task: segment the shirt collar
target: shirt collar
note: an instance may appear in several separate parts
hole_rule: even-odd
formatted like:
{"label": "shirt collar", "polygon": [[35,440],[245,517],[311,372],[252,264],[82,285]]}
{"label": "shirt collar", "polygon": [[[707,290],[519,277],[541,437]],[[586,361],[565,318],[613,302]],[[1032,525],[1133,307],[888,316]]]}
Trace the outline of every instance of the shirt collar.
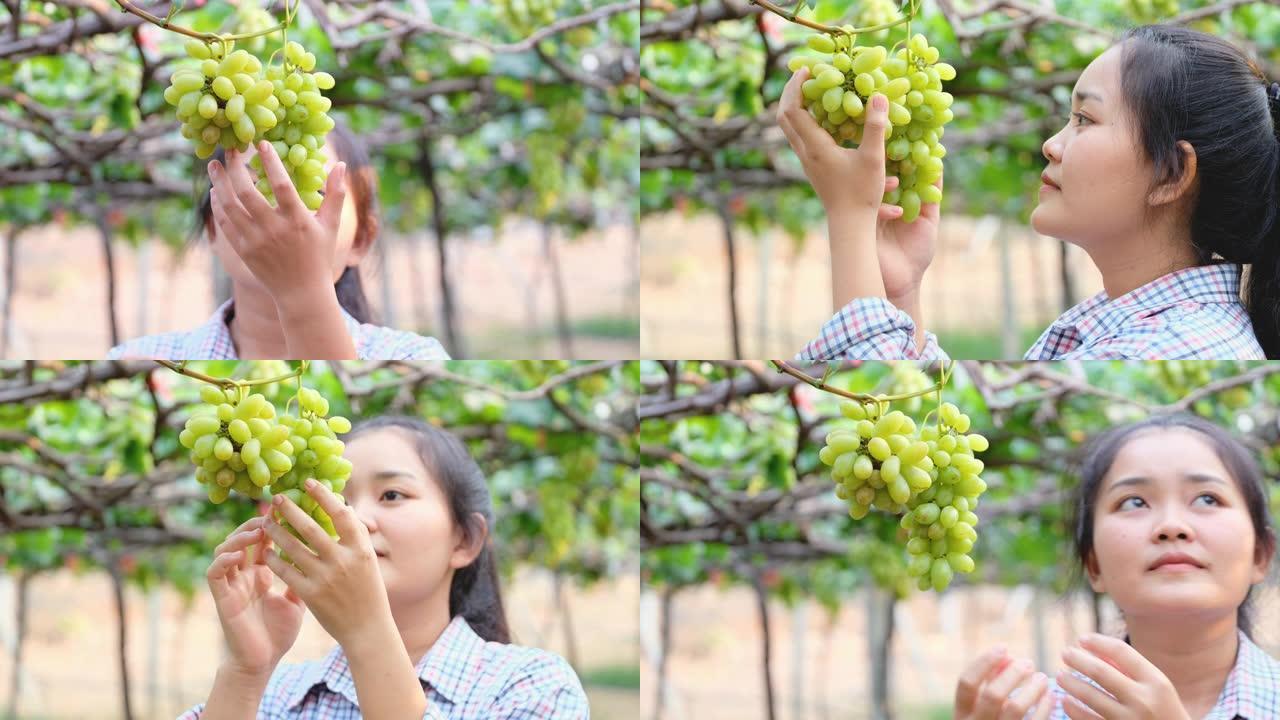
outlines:
{"label": "shirt collar", "polygon": [[1220,696],[1220,704],[1208,718],[1230,720],[1239,717],[1248,720],[1267,720],[1275,710],[1277,686],[1280,681],[1280,663],[1269,656],[1250,640],[1243,631],[1238,631],[1239,643],[1236,661]]}
{"label": "shirt collar", "polygon": [[[187,334],[181,357],[217,359],[236,359],[235,349],[227,322],[232,310],[233,300],[229,299],[218,307],[204,323]],[[345,310],[341,309],[344,322],[351,336],[358,346],[361,338],[360,323]]]}
{"label": "shirt collar", "polygon": [[1109,299],[1104,291],[1068,310],[1053,325],[1061,327],[1074,327],[1086,342],[1093,336],[1111,336],[1119,328],[1135,319],[1141,319],[1185,302],[1196,305],[1215,304],[1240,304],[1240,278],[1241,266],[1233,263],[1219,263],[1187,268],[1165,275],[1114,299]]}
{"label": "shirt collar", "polygon": [[[467,685],[474,681],[474,677],[457,672],[459,668],[472,668],[480,666],[479,659],[486,642],[476,634],[462,616],[455,616],[416,667],[418,676],[451,704],[459,704],[466,695]],[[354,682],[345,653],[338,645],[319,663],[308,663],[288,698],[288,707],[293,708],[300,704],[315,686],[323,684],[331,691],[340,694],[354,706],[358,706]]]}

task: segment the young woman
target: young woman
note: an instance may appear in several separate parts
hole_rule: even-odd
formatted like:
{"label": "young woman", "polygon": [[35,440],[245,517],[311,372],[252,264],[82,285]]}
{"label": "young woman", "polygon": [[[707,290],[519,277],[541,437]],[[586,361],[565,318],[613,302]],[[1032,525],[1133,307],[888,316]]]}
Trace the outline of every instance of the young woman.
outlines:
{"label": "young woman", "polygon": [[339,125],[327,135],[328,163],[327,197],[317,213],[307,211],[274,151],[263,154],[264,168],[278,202],[274,209],[255,188],[247,162],[257,150],[216,154],[207,167],[213,184],[199,207],[199,227],[207,234],[212,249],[232,281],[231,297],[204,324],[194,330],[141,337],[110,349],[108,358],[134,357],[180,359],[294,358],[329,359],[448,359],[447,353],[436,339],[371,324],[371,312],[361,284],[358,265],[371,249],[380,229],[376,205],[376,179],[367,156],[356,140]]}
{"label": "young woman", "polygon": [[[1184,28],[1158,25],[1136,28],[1088,65],[1076,83],[1068,125],[1042,145],[1048,164],[1031,224],[1038,231],[1085,249],[1103,277],[1104,291],[1062,314],[1026,353],[1024,359],[1280,358],[1280,84],[1269,83],[1241,51],[1220,38]],[[922,278],[935,253],[939,206],[928,205],[914,224],[902,223],[900,207],[881,204],[882,193],[896,186],[896,179],[885,180],[883,141],[888,107],[880,97],[869,103],[863,144],[856,150],[841,149],[801,106],[800,86],[808,74],[803,69],[789,81],[780,103],[779,121],[827,211],[836,314],[802,352],[800,358],[936,359],[945,357],[933,334],[925,332],[919,303]],[[1251,269],[1241,301],[1241,274],[1245,265]]]}
{"label": "young woman", "polygon": [[1162,416],[1111,430],[1096,440],[1086,454],[1074,505],[1074,546],[1083,573],[1095,592],[1107,593],[1123,615],[1126,634],[1123,640],[1096,634],[1085,635],[1062,653],[1063,668],[1052,681],[1026,660],[1014,660],[1001,648],[984,653],[965,670],[956,689],[957,720],[1019,719],[1028,713],[1037,720],[1131,720],[1257,720],[1280,717],[1280,664],[1251,641],[1251,599],[1255,585],[1265,580],[1276,549],[1261,471],[1250,450],[1216,425],[1192,416]]}
{"label": "young woman", "polygon": [[[493,520],[490,496],[480,469],[455,436],[415,419],[389,417],[373,420],[348,434],[345,455],[355,466],[342,500],[313,481],[307,493],[332,517],[340,539],[331,539],[299,506],[279,495],[274,506],[306,540],[309,548],[273,520],[258,517],[237,528],[217,549],[207,577],[229,649],[205,704],[188,711],[181,720],[237,718],[398,718],[519,720],[588,718],[588,704],[577,676],[565,661],[551,652],[510,644],[490,535]],[[276,667],[299,633],[304,608],[310,611],[339,644],[325,659],[294,666]],[[287,552],[294,564],[288,564],[270,549],[274,543]],[[284,593],[272,589],[273,575],[287,584]]]}

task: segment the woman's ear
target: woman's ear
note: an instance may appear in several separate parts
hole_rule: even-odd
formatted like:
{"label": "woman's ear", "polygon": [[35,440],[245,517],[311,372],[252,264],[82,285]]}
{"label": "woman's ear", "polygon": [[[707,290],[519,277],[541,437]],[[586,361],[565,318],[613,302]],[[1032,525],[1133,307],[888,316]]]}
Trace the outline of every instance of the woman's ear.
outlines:
{"label": "woman's ear", "polygon": [[486,519],[479,513],[471,513],[467,528],[459,527],[455,529],[455,544],[450,559],[450,566],[456,569],[460,569],[473,563],[485,547],[489,533]]}
{"label": "woman's ear", "polygon": [[[346,265],[350,267],[357,266],[367,256],[380,232],[380,219],[376,212],[372,211],[374,204],[371,200],[368,204],[370,211],[361,216],[360,208],[356,207],[357,223],[357,230],[351,246],[347,254]],[[376,184],[367,178],[363,178],[366,191],[370,193],[376,192]],[[349,180],[346,202],[355,202],[356,195]],[[360,173],[372,175],[373,167],[367,167]]]}
{"label": "woman's ear", "polygon": [[1172,179],[1157,187],[1148,195],[1148,202],[1153,206],[1163,205],[1175,202],[1187,196],[1194,187],[1197,177],[1197,156],[1194,148],[1188,141],[1180,140],[1177,145],[1182,158],[1181,167],[1182,171],[1180,176]]}
{"label": "woman's ear", "polygon": [[1254,555],[1254,570],[1251,583],[1255,584],[1265,580],[1276,552],[1276,535],[1269,527],[1266,532],[1270,542],[1256,544]]}
{"label": "woman's ear", "polygon": [[1102,593],[1106,592],[1105,586],[1101,578],[1100,570],[1097,564],[1095,552],[1090,550],[1084,562],[1084,567],[1088,577],[1089,583],[1095,593]]}

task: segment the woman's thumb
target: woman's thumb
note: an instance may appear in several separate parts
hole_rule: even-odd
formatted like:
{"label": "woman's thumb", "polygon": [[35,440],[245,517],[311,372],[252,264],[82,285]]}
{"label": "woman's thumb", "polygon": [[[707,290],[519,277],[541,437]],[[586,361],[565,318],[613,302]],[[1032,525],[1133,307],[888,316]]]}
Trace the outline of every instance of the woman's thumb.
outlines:
{"label": "woman's thumb", "polygon": [[869,152],[883,163],[885,136],[889,122],[888,117],[888,109],[889,103],[887,97],[882,94],[877,93],[870,98],[867,107],[862,139],[858,149],[865,152]]}

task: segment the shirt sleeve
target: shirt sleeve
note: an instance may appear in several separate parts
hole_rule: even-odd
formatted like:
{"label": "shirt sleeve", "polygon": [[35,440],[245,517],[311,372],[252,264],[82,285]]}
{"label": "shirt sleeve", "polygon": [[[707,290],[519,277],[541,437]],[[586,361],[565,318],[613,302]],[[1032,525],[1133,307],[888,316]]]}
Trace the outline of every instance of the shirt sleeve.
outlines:
{"label": "shirt sleeve", "polygon": [[517,672],[513,674],[510,680],[496,698],[492,711],[486,714],[487,720],[542,720],[549,717],[558,720],[589,720],[589,705],[584,691],[576,674],[566,661],[557,655],[543,652],[537,654]]}
{"label": "shirt sleeve", "polygon": [[205,703],[201,703],[188,710],[177,718],[177,720],[199,720],[205,707]]}
{"label": "shirt sleeve", "polygon": [[939,346],[935,335],[925,332],[925,347],[918,348],[915,341],[915,325],[910,315],[899,309],[883,298],[866,297],[853,299],[825,323],[818,337],[811,341],[797,357],[798,362],[820,362],[837,359],[945,361],[949,359]]}

